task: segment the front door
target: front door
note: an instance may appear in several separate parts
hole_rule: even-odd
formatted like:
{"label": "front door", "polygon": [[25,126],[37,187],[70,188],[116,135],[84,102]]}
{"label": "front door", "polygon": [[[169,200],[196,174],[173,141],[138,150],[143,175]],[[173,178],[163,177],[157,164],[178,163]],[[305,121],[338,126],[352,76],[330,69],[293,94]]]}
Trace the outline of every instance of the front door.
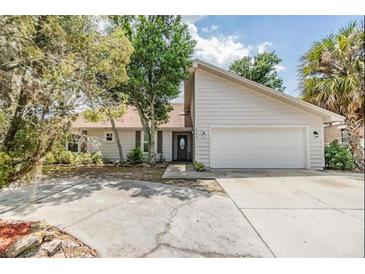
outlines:
{"label": "front door", "polygon": [[187,161],[188,159],[188,140],[187,135],[177,135],[177,160],[180,161]]}

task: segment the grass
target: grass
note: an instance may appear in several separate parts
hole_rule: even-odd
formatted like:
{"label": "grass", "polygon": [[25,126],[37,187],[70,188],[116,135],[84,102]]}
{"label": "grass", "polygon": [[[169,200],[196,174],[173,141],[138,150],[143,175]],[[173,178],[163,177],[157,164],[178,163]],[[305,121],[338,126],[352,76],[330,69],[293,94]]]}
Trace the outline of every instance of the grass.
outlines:
{"label": "grass", "polygon": [[47,177],[61,177],[89,175],[111,174],[121,179],[135,180],[142,181],[147,181],[192,188],[222,195],[226,195],[224,191],[216,181],[211,179],[207,180],[197,179],[161,179],[167,167],[158,166],[145,167],[141,165],[119,167],[112,165],[97,166],[97,165],[83,166],[53,165],[43,166],[43,174]]}

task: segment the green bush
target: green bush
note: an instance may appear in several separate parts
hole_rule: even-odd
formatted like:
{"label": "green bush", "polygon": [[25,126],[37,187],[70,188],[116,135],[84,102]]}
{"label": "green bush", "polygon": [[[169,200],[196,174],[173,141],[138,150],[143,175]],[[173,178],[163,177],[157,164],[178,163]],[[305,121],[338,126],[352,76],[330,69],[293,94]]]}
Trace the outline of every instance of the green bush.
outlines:
{"label": "green bush", "polygon": [[83,153],[76,154],[78,155],[76,156],[79,162],[84,165],[88,165],[93,163],[92,154],[87,152]]}
{"label": "green bush", "polygon": [[340,144],[339,144],[337,140],[336,140],[325,146],[325,164],[326,168],[334,169],[349,170],[356,168],[355,159],[353,155],[350,150],[346,147]]}
{"label": "green bush", "polygon": [[11,167],[10,164],[10,157],[4,152],[0,152],[0,188],[8,183],[8,179]]}
{"label": "green bush", "polygon": [[44,159],[44,164],[48,165],[53,164],[61,164],[80,165],[84,165],[95,164],[99,165],[103,164],[102,156],[101,152],[96,152],[92,153],[88,152],[76,153],[77,152],[65,151],[64,148],[53,153],[51,152],[47,153]]}
{"label": "green bush", "polygon": [[55,154],[55,156],[57,163],[64,164],[74,164],[74,162],[76,159],[75,154],[70,151],[67,151],[63,150]]}
{"label": "green bush", "polygon": [[130,151],[127,156],[127,161],[130,162],[135,163],[142,162],[143,158],[143,153],[140,147],[136,147]]}
{"label": "green bush", "polygon": [[56,159],[53,153],[51,152],[49,152],[45,155],[43,163],[47,165],[51,164],[55,164],[56,163]]}
{"label": "green bush", "polygon": [[92,153],[92,162],[95,164],[99,165],[103,164],[102,155],[100,151]]}
{"label": "green bush", "polygon": [[205,165],[203,163],[196,161],[193,162],[193,163],[195,170],[200,172],[205,171]]}

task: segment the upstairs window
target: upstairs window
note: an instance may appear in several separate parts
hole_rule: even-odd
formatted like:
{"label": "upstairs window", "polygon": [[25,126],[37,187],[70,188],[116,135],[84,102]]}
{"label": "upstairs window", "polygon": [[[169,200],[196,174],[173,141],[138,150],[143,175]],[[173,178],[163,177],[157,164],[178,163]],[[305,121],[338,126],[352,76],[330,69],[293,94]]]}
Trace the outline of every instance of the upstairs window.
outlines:
{"label": "upstairs window", "polygon": [[106,132],[105,135],[105,141],[108,142],[113,142],[114,141],[114,137],[112,132]]}

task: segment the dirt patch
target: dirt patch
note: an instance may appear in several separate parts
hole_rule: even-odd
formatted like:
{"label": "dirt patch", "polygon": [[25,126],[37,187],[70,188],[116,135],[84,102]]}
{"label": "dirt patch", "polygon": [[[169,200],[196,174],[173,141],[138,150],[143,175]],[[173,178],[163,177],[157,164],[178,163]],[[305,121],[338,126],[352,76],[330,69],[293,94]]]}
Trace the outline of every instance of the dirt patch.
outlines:
{"label": "dirt patch", "polygon": [[218,183],[216,180],[212,179],[166,179],[162,182],[166,184],[179,186],[193,188],[199,190],[224,196],[228,195],[226,193]]}
{"label": "dirt patch", "polygon": [[48,177],[59,177],[76,176],[89,175],[112,174],[117,177],[121,179],[125,179],[158,182],[162,182],[162,176],[166,170],[166,166],[162,165],[151,166],[149,165],[119,166],[110,165],[100,166],[71,166],[54,165],[50,166],[45,166],[43,169],[43,174]]}
{"label": "dirt patch", "polygon": [[80,176],[84,175],[93,176],[93,175],[98,176],[102,175],[106,177],[111,176],[120,179],[156,182],[166,184],[192,188],[208,192],[222,195],[226,195],[224,191],[217,182],[216,180],[212,179],[161,179],[166,169],[166,165],[158,165],[152,166],[144,164],[139,165],[129,166],[121,166],[119,167],[110,165],[100,166],[68,166],[56,165],[44,167],[43,172],[47,177],[57,177]]}

